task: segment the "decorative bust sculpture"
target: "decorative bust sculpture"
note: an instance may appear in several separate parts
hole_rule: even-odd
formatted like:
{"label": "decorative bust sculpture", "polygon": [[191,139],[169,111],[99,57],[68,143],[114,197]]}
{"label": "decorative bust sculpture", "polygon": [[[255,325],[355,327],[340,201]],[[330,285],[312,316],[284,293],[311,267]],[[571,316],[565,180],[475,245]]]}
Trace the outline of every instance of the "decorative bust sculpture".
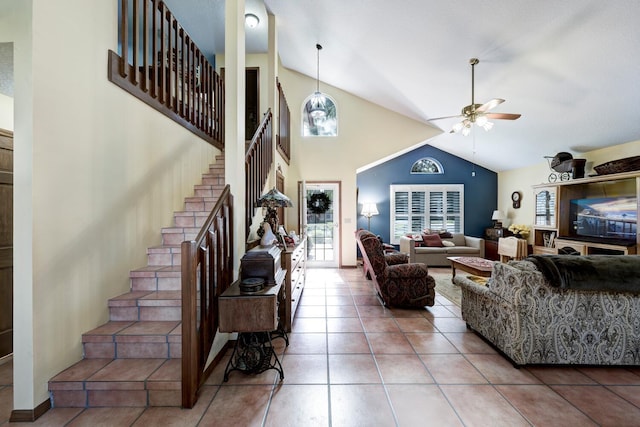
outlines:
{"label": "decorative bust sculpture", "polygon": [[277,243],[277,239],[271,228],[270,224],[266,221],[262,223],[263,236],[262,234],[260,245],[261,243],[261,246],[269,246],[274,244]]}

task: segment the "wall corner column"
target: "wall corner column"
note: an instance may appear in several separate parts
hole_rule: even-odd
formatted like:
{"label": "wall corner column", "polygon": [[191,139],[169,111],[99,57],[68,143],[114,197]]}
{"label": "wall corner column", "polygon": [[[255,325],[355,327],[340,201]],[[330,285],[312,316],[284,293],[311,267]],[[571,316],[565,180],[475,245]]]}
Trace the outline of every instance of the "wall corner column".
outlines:
{"label": "wall corner column", "polygon": [[225,182],[230,185],[234,200],[234,218],[233,237],[234,241],[233,256],[234,262],[233,269],[235,280],[239,267],[239,262],[245,251],[246,244],[244,207],[246,203],[245,179],[245,143],[244,139],[245,117],[245,33],[244,24],[245,0],[226,0],[225,7],[225,116],[226,120],[225,129]]}

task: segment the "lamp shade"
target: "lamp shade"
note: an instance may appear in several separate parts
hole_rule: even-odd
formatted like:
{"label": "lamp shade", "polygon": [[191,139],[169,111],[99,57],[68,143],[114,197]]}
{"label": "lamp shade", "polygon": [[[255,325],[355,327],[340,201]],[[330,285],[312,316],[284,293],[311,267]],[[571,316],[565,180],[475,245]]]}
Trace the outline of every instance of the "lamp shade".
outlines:
{"label": "lamp shade", "polygon": [[285,195],[279,191],[275,187],[266,193],[261,196],[257,201],[256,205],[260,207],[266,207],[270,208],[279,207],[292,207],[293,205],[290,199]]}
{"label": "lamp shade", "polygon": [[492,220],[496,221],[500,221],[504,219],[505,217],[503,213],[499,210],[494,210],[492,216]]}
{"label": "lamp shade", "polygon": [[371,216],[378,215],[379,213],[377,209],[377,207],[375,203],[363,203],[363,207],[361,213],[364,216],[370,218]]}

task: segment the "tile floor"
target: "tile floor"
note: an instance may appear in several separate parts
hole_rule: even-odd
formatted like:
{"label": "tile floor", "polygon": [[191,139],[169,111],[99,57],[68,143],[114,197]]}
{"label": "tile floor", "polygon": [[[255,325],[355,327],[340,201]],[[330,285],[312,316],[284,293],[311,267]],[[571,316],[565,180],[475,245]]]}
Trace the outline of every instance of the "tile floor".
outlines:
{"label": "tile floor", "polygon": [[[398,426],[612,426],[640,426],[640,368],[606,368],[536,367],[516,369],[475,334],[468,331],[460,317],[460,309],[439,295],[435,306],[424,310],[385,309],[377,301],[370,282],[364,280],[359,269],[309,269],[307,282],[287,348],[277,341],[285,376],[281,383],[274,369],[253,377],[233,371],[227,383],[222,382],[225,360],[208,380],[195,407],[190,410],[163,407],[141,408],[52,409],[33,424],[47,426]],[[0,366],[0,426],[8,425],[12,395],[11,363]],[[432,269],[433,274],[448,274],[448,269]]]}

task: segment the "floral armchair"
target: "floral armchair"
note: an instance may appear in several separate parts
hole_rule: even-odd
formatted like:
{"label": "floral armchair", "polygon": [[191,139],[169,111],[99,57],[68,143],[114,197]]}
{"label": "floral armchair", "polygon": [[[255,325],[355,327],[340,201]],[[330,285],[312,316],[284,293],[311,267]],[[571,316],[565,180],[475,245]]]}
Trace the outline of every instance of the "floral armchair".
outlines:
{"label": "floral armchair", "polygon": [[407,263],[406,254],[385,254],[382,242],[373,234],[365,230],[359,230],[356,234],[356,239],[362,254],[365,271],[369,272],[378,293],[386,306],[407,307],[416,307],[433,306],[435,301],[435,279],[429,275],[427,265],[418,263]]}

